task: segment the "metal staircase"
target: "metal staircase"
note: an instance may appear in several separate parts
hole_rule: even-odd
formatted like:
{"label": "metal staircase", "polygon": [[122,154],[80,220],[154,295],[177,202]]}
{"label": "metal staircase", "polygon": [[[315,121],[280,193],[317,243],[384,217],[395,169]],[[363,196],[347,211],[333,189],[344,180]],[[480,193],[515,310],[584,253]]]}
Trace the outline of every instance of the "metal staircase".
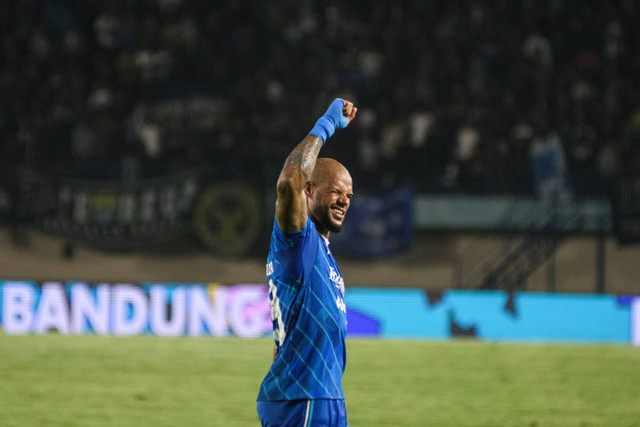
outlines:
{"label": "metal staircase", "polygon": [[[511,211],[506,212],[504,219],[506,230],[509,223],[528,224],[525,228],[497,235],[493,234],[479,237],[467,244],[460,253],[457,268],[456,287],[464,289],[489,289],[514,290],[526,288],[526,279],[546,261],[550,259],[564,240],[570,235],[580,229],[580,216],[574,209],[560,213],[557,200],[551,200],[545,203],[540,203],[538,210],[518,213]],[[520,218],[513,216],[520,214]]]}
{"label": "metal staircase", "polygon": [[481,289],[494,289],[513,290],[511,289],[522,287],[526,280],[534,271],[554,254],[562,240],[564,236],[551,229],[543,230],[530,236],[525,239],[505,256],[501,258],[499,262],[482,277],[475,287]]}

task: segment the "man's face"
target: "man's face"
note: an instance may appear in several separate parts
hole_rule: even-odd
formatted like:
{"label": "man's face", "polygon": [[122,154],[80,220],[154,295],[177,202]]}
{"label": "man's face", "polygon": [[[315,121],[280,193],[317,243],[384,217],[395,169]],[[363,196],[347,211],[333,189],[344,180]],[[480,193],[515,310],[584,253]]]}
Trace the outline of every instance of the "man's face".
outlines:
{"label": "man's face", "polygon": [[312,218],[324,228],[330,232],[338,233],[342,228],[344,219],[347,211],[350,205],[350,200],[353,196],[352,183],[352,179],[348,173],[341,173],[333,176],[328,181],[317,184],[313,184],[313,192],[311,195],[310,212],[309,213]]}

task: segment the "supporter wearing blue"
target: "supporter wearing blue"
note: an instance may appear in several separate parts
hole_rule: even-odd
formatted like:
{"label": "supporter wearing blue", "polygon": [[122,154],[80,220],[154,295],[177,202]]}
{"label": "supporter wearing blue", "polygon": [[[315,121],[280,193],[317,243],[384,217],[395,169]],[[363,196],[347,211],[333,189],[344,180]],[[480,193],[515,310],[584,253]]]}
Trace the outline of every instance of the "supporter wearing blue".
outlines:
{"label": "supporter wearing blue", "polygon": [[336,98],[310,132],[294,149],[287,158],[278,179],[275,218],[267,264],[267,276],[275,345],[273,362],[260,387],[257,406],[259,418],[263,426],[348,426],[342,386],[342,377],[346,362],[345,340],[347,325],[344,298],[344,281],[329,248],[329,234],[340,231],[353,194],[352,179],[346,168],[336,160],[318,157],[321,147],[337,128],[345,128],[355,116],[357,110],[351,102]]}

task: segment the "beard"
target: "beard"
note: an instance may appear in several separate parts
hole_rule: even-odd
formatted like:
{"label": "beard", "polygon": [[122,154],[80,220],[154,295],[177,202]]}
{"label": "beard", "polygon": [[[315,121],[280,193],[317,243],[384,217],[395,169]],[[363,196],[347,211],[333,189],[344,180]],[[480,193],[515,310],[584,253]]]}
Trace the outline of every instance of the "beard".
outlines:
{"label": "beard", "polygon": [[324,228],[333,233],[338,233],[342,230],[343,224],[334,222],[330,217],[330,210],[327,208],[322,210],[318,209],[314,214],[314,219]]}

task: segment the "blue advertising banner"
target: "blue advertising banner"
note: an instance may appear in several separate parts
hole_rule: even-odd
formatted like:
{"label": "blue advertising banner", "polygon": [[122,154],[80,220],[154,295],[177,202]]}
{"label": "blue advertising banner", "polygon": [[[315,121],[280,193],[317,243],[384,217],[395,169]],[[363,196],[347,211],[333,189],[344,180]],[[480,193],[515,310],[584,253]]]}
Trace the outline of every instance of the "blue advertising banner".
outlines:
{"label": "blue advertising banner", "polygon": [[[419,289],[396,289],[350,288],[345,295],[349,337],[364,337],[386,339],[446,340],[458,337],[471,337],[486,341],[631,344],[640,346],[640,296],[623,296],[596,294],[567,294],[524,292],[515,294],[499,291],[477,291],[449,290],[442,292],[430,292]],[[53,332],[64,334],[267,337],[272,335],[271,313],[268,303],[268,287],[263,284],[240,284],[228,286],[212,283],[161,283],[119,284],[75,282],[0,281],[0,330],[6,334],[42,334]]]}
{"label": "blue advertising banner", "polygon": [[409,249],[413,243],[413,191],[406,186],[385,194],[359,194],[353,198],[343,230],[339,233],[332,234],[331,241],[332,248],[343,254],[358,257],[372,258],[397,253]]}
{"label": "blue advertising banner", "polygon": [[614,343],[630,344],[633,331],[640,330],[640,324],[632,324],[632,303],[640,298],[595,294],[568,294],[525,292],[515,294],[499,291],[480,291],[450,290],[439,293],[432,293],[419,289],[379,289],[353,288],[346,293],[345,303],[350,309],[361,313],[378,325],[377,337],[397,339],[426,339],[443,340],[461,336],[473,337],[488,341],[533,342]]}

